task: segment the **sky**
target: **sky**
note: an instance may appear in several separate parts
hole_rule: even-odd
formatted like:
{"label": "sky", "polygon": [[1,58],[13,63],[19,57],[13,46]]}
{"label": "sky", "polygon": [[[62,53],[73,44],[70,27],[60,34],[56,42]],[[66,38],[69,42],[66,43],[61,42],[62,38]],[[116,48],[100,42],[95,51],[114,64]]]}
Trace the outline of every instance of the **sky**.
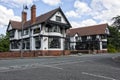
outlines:
{"label": "sky", "polygon": [[0,34],[4,34],[6,33],[6,29],[8,25],[10,19],[11,20],[21,21],[21,13],[23,9],[23,5],[27,5],[28,6],[27,15],[28,21],[30,18],[30,8],[34,3],[36,6],[36,15],[38,16],[56,8],[61,7],[61,8],[69,21],[72,26],[72,28],[82,27],[86,27],[87,26],[101,24],[105,23],[112,24],[112,20],[111,19],[116,16],[120,15],[120,0],[87,0],[0,0]]}

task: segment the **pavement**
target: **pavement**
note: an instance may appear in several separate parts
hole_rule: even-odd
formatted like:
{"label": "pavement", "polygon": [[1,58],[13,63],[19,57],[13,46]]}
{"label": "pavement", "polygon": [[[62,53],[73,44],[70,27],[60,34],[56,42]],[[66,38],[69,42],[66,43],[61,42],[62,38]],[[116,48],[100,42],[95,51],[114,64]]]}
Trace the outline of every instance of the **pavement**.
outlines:
{"label": "pavement", "polygon": [[96,54],[94,55],[89,54],[80,56],[76,55],[65,56],[55,57],[45,57],[31,58],[15,59],[3,60],[5,59],[0,60],[0,80],[120,80],[120,63],[113,60],[112,58],[120,55],[120,54]]}

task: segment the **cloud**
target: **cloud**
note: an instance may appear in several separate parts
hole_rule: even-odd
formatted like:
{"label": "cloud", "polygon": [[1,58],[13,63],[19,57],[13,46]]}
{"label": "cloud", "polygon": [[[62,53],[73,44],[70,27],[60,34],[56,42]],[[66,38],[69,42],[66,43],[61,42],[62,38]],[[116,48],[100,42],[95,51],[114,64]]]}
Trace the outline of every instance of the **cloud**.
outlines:
{"label": "cloud", "polygon": [[85,20],[84,20],[80,22],[71,21],[71,24],[73,28],[82,27],[84,27],[92,25],[96,25],[97,23],[95,20],[91,19],[87,19]]}
{"label": "cloud", "polygon": [[61,0],[42,0],[43,2],[49,5],[53,6],[57,5],[61,3]]}
{"label": "cloud", "polygon": [[[118,0],[113,1],[109,0],[91,0],[91,4],[90,2],[89,6],[87,2],[83,2],[80,0],[76,0],[74,3],[74,9],[66,12],[67,17],[69,18],[69,17],[73,18],[73,17],[79,20],[83,20],[81,22],[75,21],[71,21],[72,26],[74,27],[87,26],[97,24],[108,23],[109,25],[113,23],[112,22],[111,19],[116,16],[119,15],[120,15],[120,1]],[[89,19],[90,18],[92,19]]]}
{"label": "cloud", "polygon": [[39,0],[1,0],[1,2],[7,6],[12,7],[19,7],[25,5],[32,5],[33,3],[34,2]]}
{"label": "cloud", "polygon": [[15,16],[13,10],[12,9],[8,9],[5,7],[1,5],[0,6],[0,27],[3,27],[4,25],[8,25],[8,23],[10,19],[20,21],[22,19],[18,16]]}
{"label": "cloud", "polygon": [[74,8],[76,8],[76,12],[82,15],[83,14],[87,13],[91,11],[91,9],[88,5],[87,3],[79,1],[80,0],[76,0],[74,4]]}
{"label": "cloud", "polygon": [[88,5],[87,3],[83,2],[79,1],[81,0],[77,0],[73,3],[75,4],[73,5],[75,10],[71,10],[66,12],[67,17],[72,17],[79,18],[83,15],[87,15],[91,10],[91,9]]}
{"label": "cloud", "polygon": [[69,11],[65,13],[67,17],[76,17],[74,18],[79,17],[80,17],[79,14],[72,10],[70,11]]}
{"label": "cloud", "polygon": [[120,4],[119,6],[120,2],[119,0],[112,1],[110,0],[92,0],[91,4],[92,10],[91,15],[94,19],[98,20],[105,21],[105,20],[109,22],[112,18],[118,15],[120,15]]}

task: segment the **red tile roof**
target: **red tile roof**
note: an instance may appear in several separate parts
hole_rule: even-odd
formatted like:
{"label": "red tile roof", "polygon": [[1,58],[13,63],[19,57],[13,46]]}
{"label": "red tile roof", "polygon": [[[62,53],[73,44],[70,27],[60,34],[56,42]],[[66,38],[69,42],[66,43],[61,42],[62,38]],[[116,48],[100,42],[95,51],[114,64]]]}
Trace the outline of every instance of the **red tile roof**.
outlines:
{"label": "red tile roof", "polygon": [[[53,16],[51,15],[54,15],[59,9],[60,11],[60,8],[56,8],[58,9],[55,9],[51,11],[41,15],[37,17],[36,18],[36,23],[35,24],[37,24],[42,23],[46,21],[50,18]],[[10,22],[13,28],[13,29],[17,29],[20,30],[21,28],[21,24],[22,26],[21,22],[16,21],[12,21],[12,19]],[[31,27],[29,26],[33,25],[32,23],[31,25],[31,20],[28,21],[24,23],[24,28]]]}
{"label": "red tile roof", "polygon": [[21,24],[22,26],[21,22],[11,20],[10,22],[13,29],[19,29],[17,30],[21,29]]}
{"label": "red tile roof", "polygon": [[98,25],[95,25],[81,28],[76,28],[70,29],[67,31],[67,35],[71,36],[75,36],[73,35],[78,34],[80,36],[94,35],[101,34],[105,34],[105,31],[108,25],[106,24],[102,24]]}

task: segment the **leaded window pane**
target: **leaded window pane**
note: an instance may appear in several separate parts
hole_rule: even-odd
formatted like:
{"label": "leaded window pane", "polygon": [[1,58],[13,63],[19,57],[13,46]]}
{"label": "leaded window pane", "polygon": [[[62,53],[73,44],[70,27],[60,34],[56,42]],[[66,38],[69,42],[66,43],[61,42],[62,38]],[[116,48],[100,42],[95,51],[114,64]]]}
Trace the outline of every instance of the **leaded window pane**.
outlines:
{"label": "leaded window pane", "polygon": [[49,48],[60,48],[61,47],[60,44],[61,46],[61,42],[60,38],[56,37],[49,37],[48,42]]}

